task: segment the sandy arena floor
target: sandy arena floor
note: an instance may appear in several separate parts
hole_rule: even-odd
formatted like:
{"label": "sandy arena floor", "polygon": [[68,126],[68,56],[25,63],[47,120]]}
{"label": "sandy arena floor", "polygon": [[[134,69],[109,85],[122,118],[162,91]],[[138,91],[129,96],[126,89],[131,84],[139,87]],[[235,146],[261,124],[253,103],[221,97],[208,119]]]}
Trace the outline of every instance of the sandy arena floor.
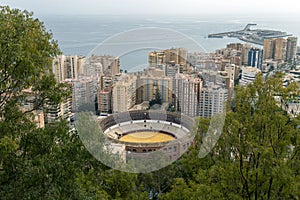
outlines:
{"label": "sandy arena floor", "polygon": [[174,137],[171,136],[163,133],[156,132],[152,132],[148,131],[150,132],[138,132],[129,134],[124,136],[120,138],[120,141],[138,143],[150,143],[165,142],[174,140]]}

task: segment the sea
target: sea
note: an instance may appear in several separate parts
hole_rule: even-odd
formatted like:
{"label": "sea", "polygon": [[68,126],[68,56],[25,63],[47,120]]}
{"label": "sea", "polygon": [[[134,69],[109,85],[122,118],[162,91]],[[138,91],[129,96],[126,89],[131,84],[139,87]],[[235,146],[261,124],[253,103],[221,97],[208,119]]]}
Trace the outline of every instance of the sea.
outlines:
{"label": "sea", "polygon": [[147,67],[147,60],[149,51],[179,47],[186,48],[190,52],[213,52],[218,49],[225,48],[227,43],[243,42],[234,38],[207,38],[208,34],[230,31],[241,30],[249,23],[254,23],[258,25],[252,28],[277,30],[284,31],[300,38],[300,17],[293,16],[267,15],[238,16],[232,15],[200,15],[186,16],[174,15],[146,16],[140,15],[136,16],[126,15],[46,15],[44,16],[35,16],[43,21],[48,31],[52,31],[54,39],[58,41],[59,46],[64,55],[78,55],[89,56],[99,54],[118,56],[120,59],[121,69],[131,71],[137,71],[142,70]]}

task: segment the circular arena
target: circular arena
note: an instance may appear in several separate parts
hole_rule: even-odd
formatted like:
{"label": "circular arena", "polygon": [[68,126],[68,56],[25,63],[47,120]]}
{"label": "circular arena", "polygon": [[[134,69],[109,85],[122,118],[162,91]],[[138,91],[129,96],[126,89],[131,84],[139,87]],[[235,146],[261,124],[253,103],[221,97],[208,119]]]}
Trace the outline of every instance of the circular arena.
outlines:
{"label": "circular arena", "polygon": [[167,155],[170,160],[176,160],[186,151],[193,141],[193,137],[190,131],[195,123],[194,119],[184,115],[175,113],[149,110],[142,110],[138,111],[131,111],[112,115],[100,121],[100,126],[103,132],[113,144],[121,146],[121,152],[125,155],[126,159],[133,156],[137,157],[145,155],[155,151],[162,150],[166,156]]}

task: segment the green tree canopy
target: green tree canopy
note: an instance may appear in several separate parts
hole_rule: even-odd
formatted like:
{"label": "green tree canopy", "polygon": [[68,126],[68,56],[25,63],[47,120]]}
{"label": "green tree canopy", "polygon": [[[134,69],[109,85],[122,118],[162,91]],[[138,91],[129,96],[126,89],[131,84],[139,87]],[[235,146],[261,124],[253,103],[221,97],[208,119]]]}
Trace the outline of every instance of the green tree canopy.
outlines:
{"label": "green tree canopy", "polygon": [[[150,195],[154,199],[300,199],[300,193],[300,132],[299,127],[300,117],[292,118],[284,109],[283,104],[291,98],[299,95],[299,86],[294,83],[285,88],[282,83],[281,74],[265,79],[260,74],[253,84],[243,87],[237,87],[233,104],[234,108],[227,113],[226,120],[222,135],[214,149],[203,160],[198,157],[203,137],[209,126],[209,120],[203,119],[199,120],[199,131],[194,144],[183,158],[163,169],[146,174],[131,174],[113,170],[97,161],[84,147],[76,131],[70,131],[67,123],[63,121],[47,125],[43,129],[37,128],[27,115],[21,111],[19,106],[27,95],[23,90],[31,88],[35,97],[35,109],[42,108],[45,102],[53,104],[59,103],[67,93],[63,85],[57,84],[51,71],[52,57],[60,53],[57,44],[52,38],[52,34],[47,32],[42,22],[33,18],[32,13],[6,7],[0,7],[0,140],[0,199],[149,199]],[[161,98],[157,89],[156,101],[160,102]],[[275,100],[274,96],[280,97],[281,101]]]}
{"label": "green tree canopy", "polygon": [[[206,158],[201,160],[191,153],[181,161],[184,174],[182,178],[189,177],[186,179],[176,179],[172,190],[163,196],[163,199],[277,199],[299,199],[300,178],[299,145],[300,137],[299,124],[299,118],[291,118],[281,105],[281,101],[275,100],[274,96],[278,96],[286,100],[292,96],[299,94],[299,86],[295,83],[291,84],[287,87],[283,87],[283,83],[280,73],[264,80],[261,74],[258,76],[253,84],[250,84],[246,87],[237,87],[234,100],[234,106],[233,110],[227,113],[226,120],[222,136],[213,150]],[[198,166],[191,171],[191,165]]]}
{"label": "green tree canopy", "polygon": [[0,8],[0,73],[0,118],[4,119],[9,117],[10,111],[16,107],[17,103],[21,102],[26,96],[23,89],[31,89],[35,97],[35,105],[34,110],[40,107],[47,101],[57,103],[60,101],[64,93],[61,84],[56,84],[52,71],[52,59],[60,52],[58,48],[57,42],[52,39],[52,34],[47,31],[43,23],[37,19],[33,18],[33,14],[27,11],[21,11],[17,9],[11,9],[7,6]]}
{"label": "green tree canopy", "polygon": [[60,53],[56,42],[52,38],[52,34],[46,31],[45,26],[29,12],[7,7],[0,7],[0,108],[0,199],[130,199],[146,199],[147,193],[138,191],[136,184],[137,179],[135,174],[114,171],[103,165],[90,154],[83,145],[76,131],[70,131],[68,122],[62,121],[47,125],[43,129],[37,128],[31,119],[30,110],[25,112],[19,109],[28,94],[24,89],[30,89],[34,97],[35,105],[32,110],[42,109],[45,104],[58,104],[68,93],[63,84],[57,84],[52,73],[51,65],[53,57]]}

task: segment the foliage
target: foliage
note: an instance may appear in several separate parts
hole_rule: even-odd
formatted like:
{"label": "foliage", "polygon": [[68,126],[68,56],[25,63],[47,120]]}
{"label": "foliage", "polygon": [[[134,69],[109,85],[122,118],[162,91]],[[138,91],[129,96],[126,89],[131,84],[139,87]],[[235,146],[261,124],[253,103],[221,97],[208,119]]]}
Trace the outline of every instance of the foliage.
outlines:
{"label": "foliage", "polygon": [[160,105],[162,105],[162,102],[161,95],[158,87],[155,91],[155,98],[153,99],[149,102],[149,106],[151,107],[157,104]]}
{"label": "foliage", "polygon": [[290,95],[295,95],[299,92],[297,85],[290,85],[285,88],[282,85],[281,74],[276,74],[275,76],[264,80],[260,74],[253,83],[245,87],[237,87],[234,102],[234,110],[227,113],[226,121],[221,138],[216,146],[210,154],[205,158],[207,165],[201,164],[204,160],[192,161],[192,158],[185,160],[190,162],[184,166],[198,165],[196,169],[190,171],[181,178],[189,177],[186,179],[176,179],[172,190],[163,196],[163,199],[254,199],[299,199],[300,195],[299,190],[299,159],[299,119],[295,118],[291,119],[289,115],[281,108],[280,103],[275,100],[274,95],[279,95],[284,99],[288,99]]}
{"label": "foliage", "polygon": [[62,96],[65,92],[62,84],[56,84],[51,68],[52,58],[60,52],[57,45],[57,42],[52,39],[52,34],[47,32],[42,22],[32,17],[32,13],[25,11],[21,11],[17,9],[11,9],[8,7],[0,7],[0,51],[1,55],[0,62],[0,104],[1,118],[4,118],[8,111],[8,109],[26,98],[26,93],[24,93],[24,89],[30,89],[35,97],[35,105],[34,110],[40,107],[47,101],[55,103],[60,101]]}
{"label": "foliage", "polygon": [[[63,85],[57,85],[51,72],[51,58],[59,52],[57,45],[42,23],[32,17],[32,13],[6,7],[1,7],[0,24],[0,127],[0,199],[164,199],[300,199],[300,128],[300,117],[291,118],[284,109],[280,102],[286,102],[292,97],[299,95],[299,87],[294,82],[285,88],[282,84],[281,74],[277,74],[265,80],[260,74],[253,84],[244,87],[237,87],[233,101],[234,108],[227,113],[223,133],[214,149],[203,159],[199,159],[199,151],[209,127],[209,119],[200,119],[197,133],[194,144],[182,158],[165,168],[154,172],[143,174],[132,174],[111,169],[98,161],[86,150],[77,132],[70,131],[67,122],[63,121],[47,125],[43,129],[37,128],[30,118],[30,112],[26,113],[19,109],[20,103],[27,95],[23,90],[31,88],[36,98],[35,110],[43,107],[45,101],[54,104],[60,102],[67,94]],[[85,136],[97,140],[98,134],[83,129]],[[274,95],[282,97],[282,101],[275,101]],[[156,101],[161,101],[159,93],[157,89]],[[95,126],[83,120],[83,125]]]}

